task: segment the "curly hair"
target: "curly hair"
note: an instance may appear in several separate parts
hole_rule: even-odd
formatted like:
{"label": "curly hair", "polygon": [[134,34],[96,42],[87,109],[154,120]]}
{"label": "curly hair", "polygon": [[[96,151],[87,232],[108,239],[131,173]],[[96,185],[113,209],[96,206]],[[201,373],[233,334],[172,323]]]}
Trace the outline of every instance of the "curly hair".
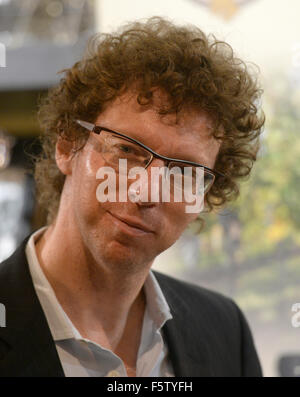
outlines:
{"label": "curly hair", "polygon": [[191,108],[207,112],[213,121],[213,136],[222,141],[214,168],[227,176],[217,177],[206,197],[206,204],[208,211],[221,206],[238,196],[240,179],[249,175],[256,157],[259,146],[259,136],[264,125],[265,117],[259,106],[262,90],[259,86],[256,73],[244,62],[235,56],[230,45],[222,41],[218,41],[214,35],[207,35],[196,26],[178,26],[167,20],[160,17],[153,17],[143,22],[134,22],[126,25],[112,34],[95,34],[90,38],[83,58],[70,68],[59,72],[65,74],[58,85],[49,90],[48,95],[40,101],[38,116],[43,133],[40,137],[43,151],[35,161],[35,177],[39,202],[48,214],[46,223],[51,223],[56,216],[65,177],[57,167],[55,159],[55,146],[58,136],[62,134],[65,139],[74,140],[82,147],[87,139],[89,133],[73,122],[74,118],[93,122],[109,103],[125,92],[134,89],[137,95],[137,102],[141,105],[149,104],[155,86],[167,93],[168,103],[158,110],[160,114],[175,113]]}

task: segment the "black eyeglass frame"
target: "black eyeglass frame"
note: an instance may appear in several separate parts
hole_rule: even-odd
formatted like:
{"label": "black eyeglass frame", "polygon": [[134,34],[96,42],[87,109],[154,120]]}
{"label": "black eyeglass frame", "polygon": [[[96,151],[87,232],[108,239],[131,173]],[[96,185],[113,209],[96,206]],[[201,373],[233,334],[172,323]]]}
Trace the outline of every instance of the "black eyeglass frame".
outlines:
{"label": "black eyeglass frame", "polygon": [[158,158],[164,160],[166,163],[167,168],[170,162],[177,162],[187,164],[193,166],[202,167],[208,172],[214,175],[214,181],[216,176],[226,177],[225,175],[218,171],[210,169],[210,168],[198,163],[186,160],[177,159],[175,158],[171,158],[161,155],[157,153],[147,146],[141,142],[122,133],[91,123],[81,120],[75,120],[77,124],[81,126],[98,135],[100,135],[101,131],[105,131],[116,135],[126,139],[131,142],[136,144],[149,152],[152,156],[148,163],[145,167],[145,169],[150,165],[154,158]]}

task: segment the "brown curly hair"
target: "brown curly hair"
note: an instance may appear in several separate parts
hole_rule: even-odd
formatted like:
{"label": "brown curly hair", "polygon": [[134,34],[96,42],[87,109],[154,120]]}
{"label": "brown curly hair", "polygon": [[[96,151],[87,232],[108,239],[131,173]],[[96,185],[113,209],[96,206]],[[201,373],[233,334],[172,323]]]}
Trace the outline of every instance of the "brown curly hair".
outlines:
{"label": "brown curly hair", "polygon": [[207,111],[213,121],[213,135],[222,141],[214,168],[228,177],[218,177],[206,197],[206,204],[209,211],[237,197],[239,191],[238,180],[249,175],[258,151],[258,139],[265,121],[264,113],[258,108],[262,91],[257,82],[256,73],[240,59],[234,56],[231,46],[222,41],[218,41],[214,35],[206,35],[196,26],[178,26],[160,17],[153,17],[143,22],[134,22],[111,34],[96,34],[89,39],[85,55],[69,69],[64,69],[65,77],[61,79],[59,85],[49,90],[48,95],[40,101],[38,116],[44,134],[40,136],[43,149],[35,164],[35,177],[39,202],[48,213],[47,222],[51,223],[56,215],[65,178],[56,165],[55,156],[55,146],[58,135],[63,135],[65,139],[76,140],[82,148],[88,136],[87,132],[73,122],[74,118],[93,122],[108,104],[123,93],[134,88],[137,94],[137,101],[142,105],[151,101],[153,87],[160,87],[167,95],[169,103],[159,110],[160,114],[175,113],[188,108]]}

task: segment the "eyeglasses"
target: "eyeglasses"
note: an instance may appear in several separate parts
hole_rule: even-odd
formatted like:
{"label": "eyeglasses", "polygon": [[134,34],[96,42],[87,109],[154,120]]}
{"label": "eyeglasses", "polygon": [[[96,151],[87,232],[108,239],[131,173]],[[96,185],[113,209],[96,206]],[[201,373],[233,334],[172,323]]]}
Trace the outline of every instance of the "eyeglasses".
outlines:
{"label": "eyeglasses", "polygon": [[[127,169],[129,170],[134,167],[142,167],[145,169],[150,165],[154,158],[158,158],[164,161],[166,165],[166,171],[165,176],[175,188],[182,189],[183,183],[183,179],[187,176],[192,179],[190,180],[194,192],[198,185],[197,182],[197,175],[199,175],[199,170],[203,169],[203,180],[204,194],[207,193],[213,184],[217,175],[224,177],[223,174],[200,164],[194,162],[166,157],[157,153],[147,146],[140,142],[124,134],[81,120],[76,120],[77,123],[91,132],[99,136],[100,140],[96,140],[99,144],[97,150],[99,150],[107,163],[115,169],[118,169],[120,159],[127,159]],[[183,171],[187,167],[191,170],[188,174]]]}

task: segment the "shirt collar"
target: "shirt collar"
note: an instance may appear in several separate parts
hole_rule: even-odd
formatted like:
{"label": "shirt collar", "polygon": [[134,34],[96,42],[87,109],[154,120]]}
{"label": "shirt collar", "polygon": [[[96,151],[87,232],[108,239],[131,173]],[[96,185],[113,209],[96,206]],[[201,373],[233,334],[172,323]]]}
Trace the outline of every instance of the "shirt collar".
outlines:
{"label": "shirt collar", "polygon": [[[39,229],[31,235],[25,250],[30,271],[34,286],[48,323],[52,336],[55,341],[72,338],[79,339],[83,339],[78,331],[60,305],[54,291],[44,273],[40,265],[36,254],[35,243],[41,236],[47,228],[46,226]],[[144,288],[146,300],[147,309],[157,331],[159,331],[166,321],[172,318],[172,314],[161,289],[151,269],[150,270],[144,284]]]}

